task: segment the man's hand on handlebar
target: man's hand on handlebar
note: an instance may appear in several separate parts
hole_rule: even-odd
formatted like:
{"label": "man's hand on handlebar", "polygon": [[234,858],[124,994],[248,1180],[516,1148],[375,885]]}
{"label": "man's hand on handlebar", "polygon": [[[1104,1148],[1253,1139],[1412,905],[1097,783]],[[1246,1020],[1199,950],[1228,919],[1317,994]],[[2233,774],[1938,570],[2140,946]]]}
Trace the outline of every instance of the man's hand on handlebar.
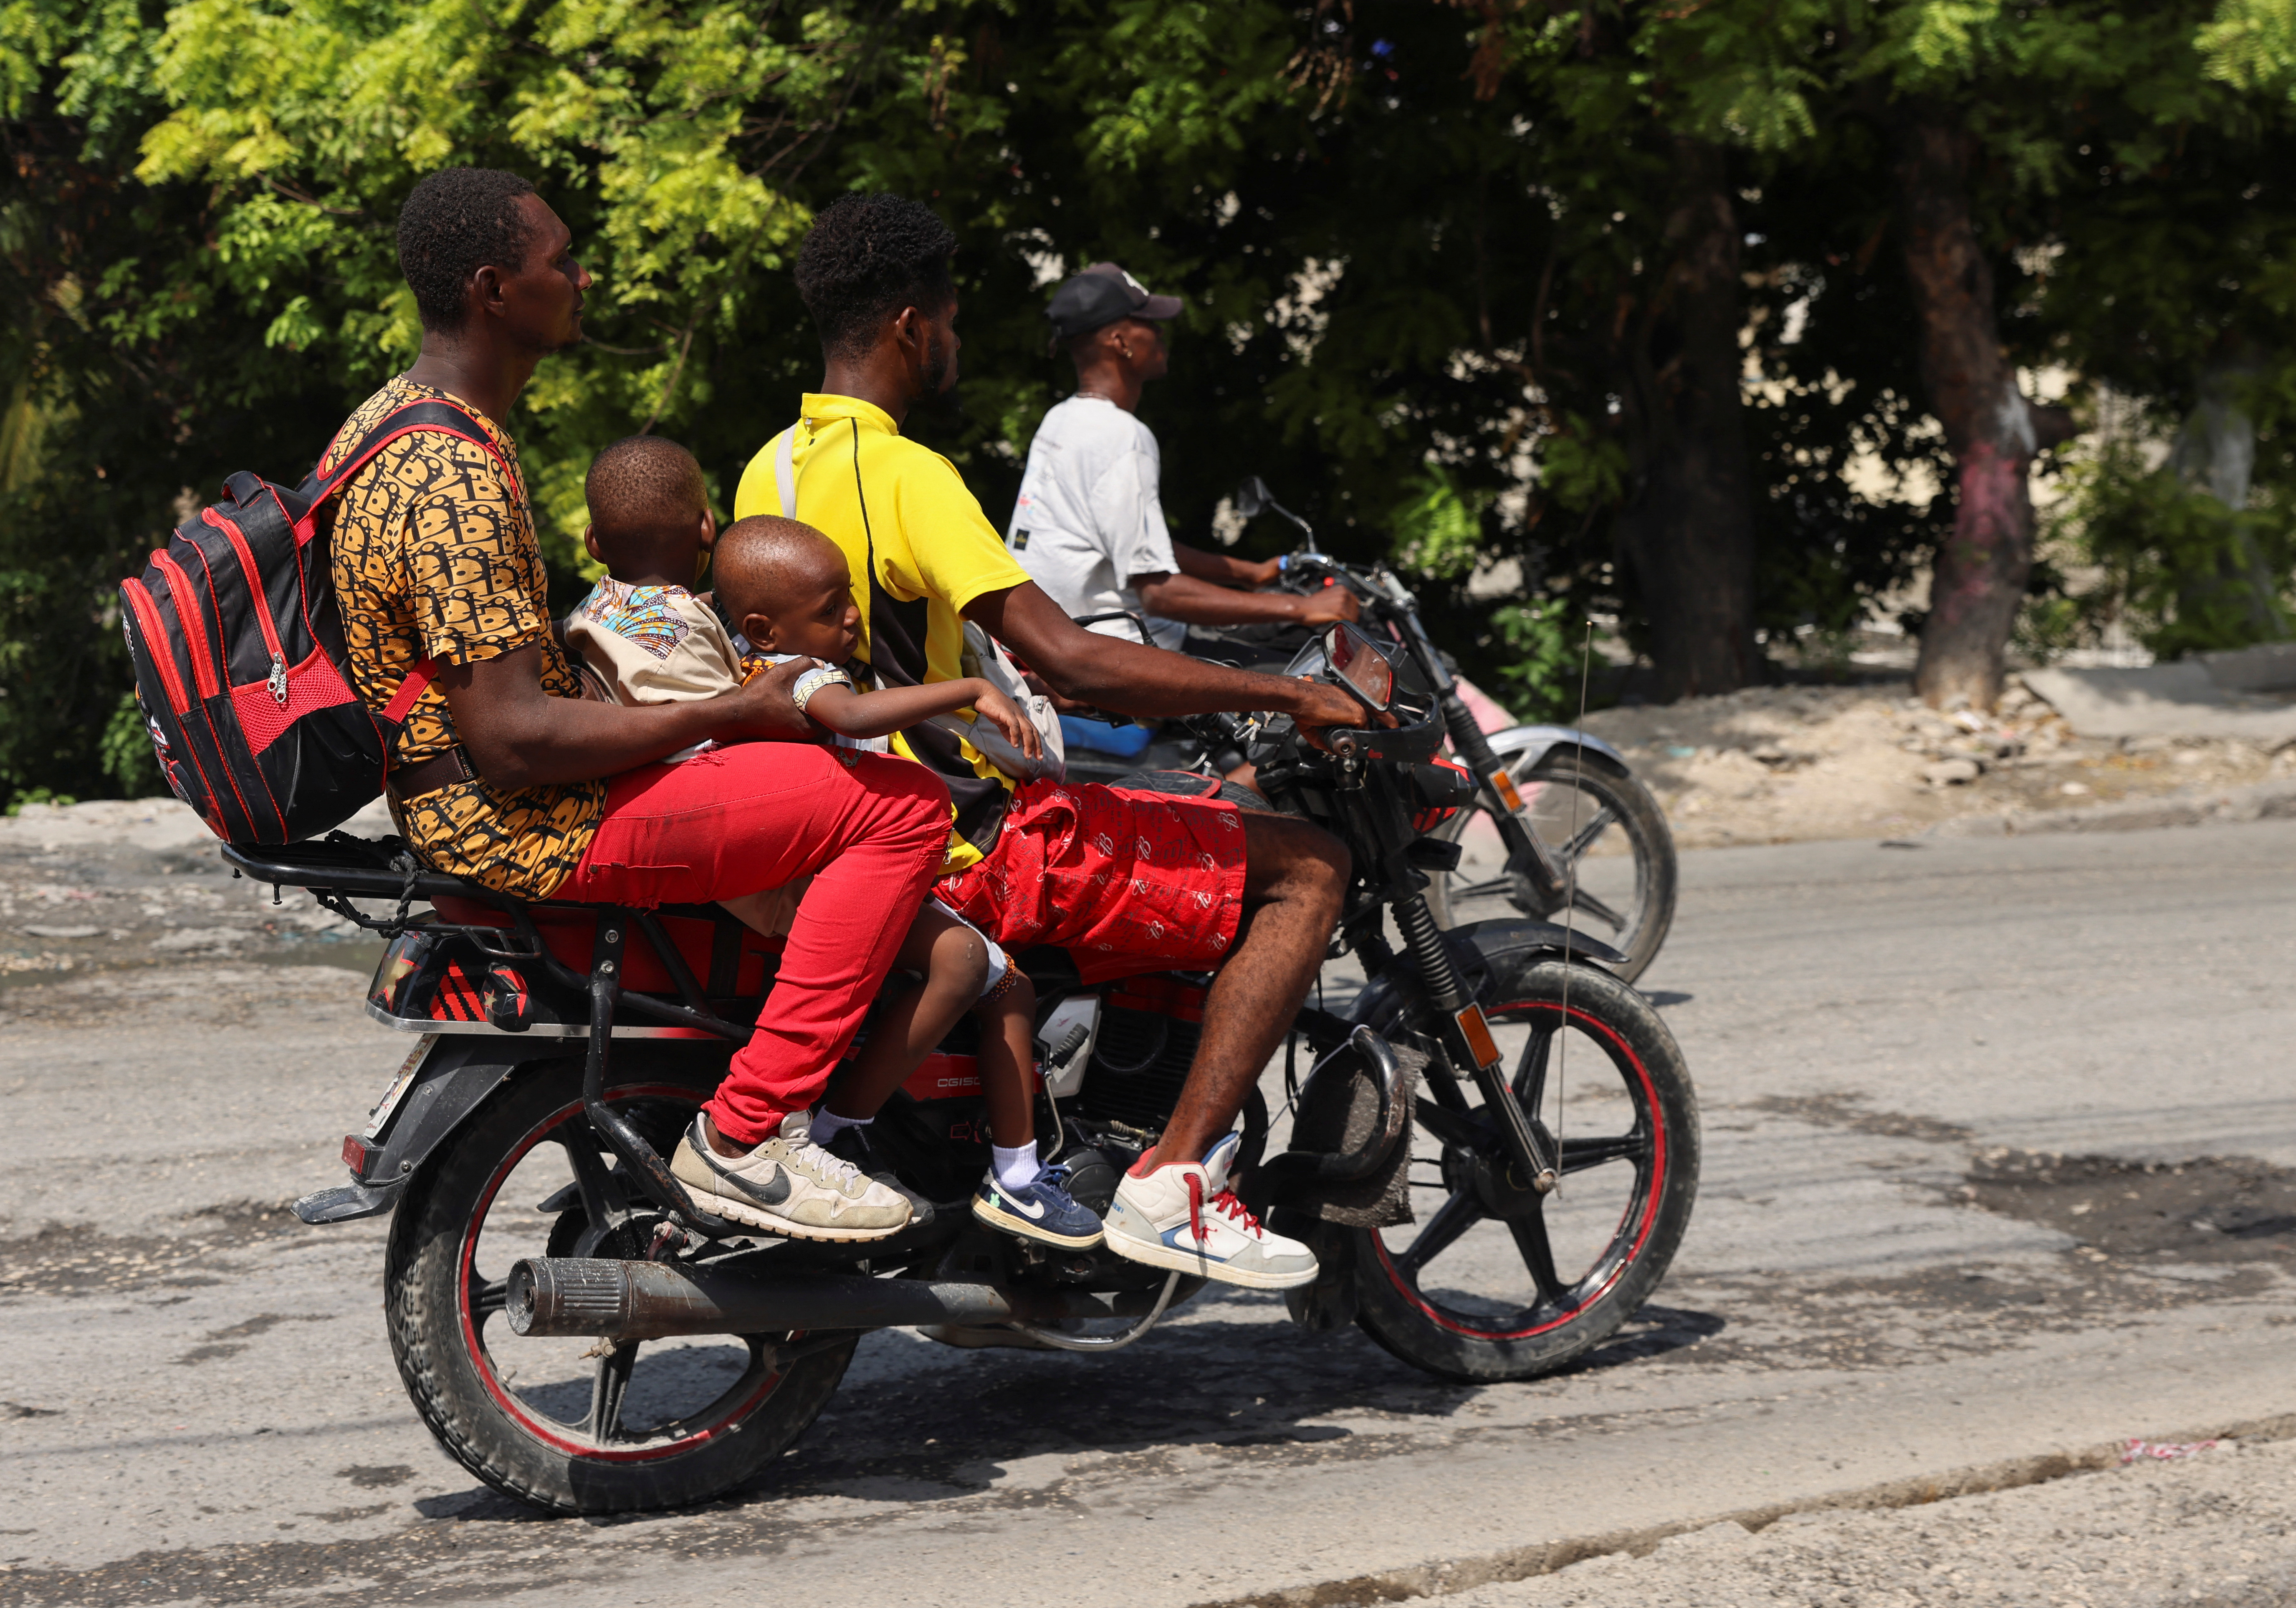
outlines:
{"label": "man's hand on handlebar", "polygon": [[1392,714],[1374,714],[1354,697],[1337,686],[1313,677],[1300,677],[1309,690],[1309,708],[1294,714],[1293,722],[1302,739],[1314,747],[1330,751],[1329,729],[1360,729],[1369,725],[1393,727],[1398,723]]}
{"label": "man's hand on handlebar", "polygon": [[1302,624],[1319,627],[1337,622],[1357,622],[1361,616],[1361,604],[1355,593],[1344,585],[1328,584],[1303,597]]}

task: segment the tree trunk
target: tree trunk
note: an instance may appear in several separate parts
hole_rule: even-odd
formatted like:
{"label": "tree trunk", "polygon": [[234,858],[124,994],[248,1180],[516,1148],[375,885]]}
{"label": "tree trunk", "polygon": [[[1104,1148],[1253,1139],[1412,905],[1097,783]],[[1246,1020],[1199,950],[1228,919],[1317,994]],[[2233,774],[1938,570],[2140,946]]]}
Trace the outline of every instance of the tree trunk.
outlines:
{"label": "tree trunk", "polygon": [[1753,675],[1754,534],[1741,390],[1740,235],[1721,151],[1704,142],[1675,142],[1676,194],[1664,234],[1672,260],[1635,334],[1626,404],[1636,458],[1637,494],[1619,518],[1618,535],[1650,622],[1659,696],[1667,698],[1733,691]]}
{"label": "tree trunk", "polygon": [[2033,518],[2027,473],[2035,454],[2072,435],[2071,417],[2060,409],[2036,406],[2022,396],[1999,338],[1992,273],[1976,239],[1967,184],[1977,142],[1944,110],[1926,106],[1915,110],[1900,127],[1898,171],[1906,263],[1920,325],[1920,370],[1956,464],[1956,527],[1934,557],[1929,616],[1923,631],[1915,679],[1916,693],[1934,707],[1957,703],[1990,709],[2002,692],[2007,644],[2030,579],[2033,559]]}
{"label": "tree trunk", "polygon": [[2215,354],[2202,371],[2194,410],[2180,429],[2167,462],[2187,486],[2214,497],[2233,517],[2225,523],[2226,543],[2211,569],[2183,576],[2178,588],[2178,618],[2199,618],[2212,614],[2239,617],[2253,641],[2285,641],[2289,633],[2278,603],[2282,587],[2265,554],[2238,518],[2247,508],[2258,442],[2255,420],[2245,406],[2245,393],[2261,371],[2261,355],[2252,345],[2239,341]]}

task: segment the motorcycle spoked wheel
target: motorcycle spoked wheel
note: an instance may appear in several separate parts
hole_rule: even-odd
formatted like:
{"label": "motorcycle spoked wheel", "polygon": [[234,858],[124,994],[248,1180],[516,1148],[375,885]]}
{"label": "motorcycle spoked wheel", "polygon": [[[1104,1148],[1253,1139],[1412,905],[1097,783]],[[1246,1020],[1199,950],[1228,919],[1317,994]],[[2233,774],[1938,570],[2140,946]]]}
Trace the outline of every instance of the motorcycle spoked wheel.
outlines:
{"label": "motorcycle spoked wheel", "polygon": [[[1359,1325],[1382,1348],[1430,1373],[1464,1382],[1517,1380],[1549,1373],[1579,1358],[1615,1333],[1649,1298],[1665,1274],[1691,1217],[1699,1168],[1700,1136],[1694,1097],[1684,1057],[1662,1019],[1637,992],[1603,971],[1546,956],[1501,953],[1475,978],[1476,991],[1511,1065],[1513,1092],[1549,1144],[1560,1129],[1561,1186],[1545,1198],[1479,1186],[1472,1158],[1414,1121],[1409,1131],[1414,1224],[1354,1233]],[[1472,1106],[1481,1104],[1472,1083],[1462,1085]],[[1493,1194],[1511,1215],[1494,1214]]]}
{"label": "motorcycle spoked wheel", "polygon": [[[506,1495],[557,1514],[591,1515],[672,1507],[718,1496],[749,1479],[798,1440],[835,1392],[859,1336],[775,1370],[769,1344],[787,1335],[707,1336],[625,1343],[596,1356],[593,1341],[521,1339],[502,1317],[504,1278],[517,1258],[568,1252],[567,1212],[548,1217],[533,1207],[574,1179],[568,1145],[584,1143],[612,1165],[581,1113],[579,1062],[556,1061],[527,1065],[418,1169],[396,1210],[385,1266],[385,1307],[392,1347],[413,1403],[442,1446],[475,1476]],[[723,1065],[655,1066],[609,1090],[607,1098],[665,1155],[723,1074]],[[591,1253],[642,1257],[649,1212]]]}
{"label": "motorcycle spoked wheel", "polygon": [[[1601,756],[1562,747],[1549,749],[1536,763],[1511,771],[1527,802],[1521,818],[1556,860],[1558,869],[1571,868],[1581,902],[1574,918],[1559,910],[1546,917],[1584,932],[1628,957],[1616,975],[1632,983],[1655,958],[1669,930],[1677,900],[1677,862],[1669,828],[1656,800],[1641,782]],[[1516,910],[1496,858],[1500,843],[1487,801],[1479,793],[1473,804],[1437,827],[1434,837],[1459,843],[1476,821],[1483,824],[1470,849],[1478,860],[1455,871],[1436,874],[1426,896],[1438,925],[1446,928],[1476,920],[1535,912]]]}

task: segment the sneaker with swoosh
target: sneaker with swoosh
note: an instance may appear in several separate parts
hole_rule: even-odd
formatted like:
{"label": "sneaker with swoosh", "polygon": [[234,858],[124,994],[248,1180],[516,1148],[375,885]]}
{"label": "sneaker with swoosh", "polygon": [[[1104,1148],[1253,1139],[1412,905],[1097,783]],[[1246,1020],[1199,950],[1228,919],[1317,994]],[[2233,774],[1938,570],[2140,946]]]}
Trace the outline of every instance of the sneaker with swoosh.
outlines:
{"label": "sneaker with swoosh", "polygon": [[858,1125],[841,1128],[824,1147],[833,1155],[851,1163],[857,1170],[908,1201],[911,1210],[910,1227],[922,1228],[931,1224],[935,1215],[935,1206],[927,1197],[902,1183],[888,1160],[876,1148],[866,1126]]}
{"label": "sneaker with swoosh", "polygon": [[1128,1171],[1119,1181],[1103,1225],[1107,1249],[1128,1260],[1249,1288],[1272,1290],[1291,1288],[1315,1281],[1319,1265],[1308,1246],[1267,1230],[1234,1194],[1228,1179],[1242,1137],[1232,1132],[1211,1147],[1201,1163],[1175,1163],[1156,1167],[1144,1175]]}
{"label": "sneaker with swoosh", "polygon": [[720,1157],[708,1141],[699,1113],[672,1157],[671,1169],[701,1209],[746,1226],[797,1239],[845,1242],[890,1237],[909,1223],[912,1206],[901,1195],[811,1140],[808,1113],[800,1111],[785,1115],[777,1131],[740,1158]]}
{"label": "sneaker with swoosh", "polygon": [[1066,1191],[1067,1170],[1057,1166],[1045,1169],[1032,1183],[1019,1189],[1007,1188],[989,1172],[972,1197],[972,1214],[983,1224],[1023,1239],[1063,1249],[1084,1250],[1101,1244],[1103,1227],[1100,1218],[1074,1201]]}

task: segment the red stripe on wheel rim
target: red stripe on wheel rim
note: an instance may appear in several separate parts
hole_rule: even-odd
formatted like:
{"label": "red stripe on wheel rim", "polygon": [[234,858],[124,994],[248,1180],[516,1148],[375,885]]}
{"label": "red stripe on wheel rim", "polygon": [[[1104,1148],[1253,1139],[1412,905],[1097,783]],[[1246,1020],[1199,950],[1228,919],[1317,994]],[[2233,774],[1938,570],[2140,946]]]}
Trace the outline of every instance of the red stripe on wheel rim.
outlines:
{"label": "red stripe on wheel rim", "polygon": [[[489,1396],[522,1430],[554,1449],[593,1462],[640,1463],[688,1453],[708,1443],[746,1418],[783,1382],[783,1375],[768,1372],[752,1392],[710,1425],[692,1435],[655,1447],[609,1451],[567,1437],[555,1421],[537,1417],[513,1394],[506,1391],[496,1375],[480,1339],[469,1299],[476,1239],[470,1224],[482,1223],[503,1183],[512,1171],[554,1128],[581,1113],[583,1102],[577,1098],[532,1128],[488,1180],[463,1232],[457,1261],[457,1310],[466,1350]],[[675,1086],[644,1085],[610,1090],[609,1101],[659,1098],[693,1100],[693,1091]]]}
{"label": "red stripe on wheel rim", "polygon": [[[1570,1021],[1582,1023],[1622,1053],[1641,1084],[1652,1115],[1652,1153],[1649,1173],[1651,1182],[1634,1242],[1606,1280],[1576,1305],[1546,1321],[1517,1330],[1482,1330],[1447,1315],[1429,1302],[1395,1265],[1381,1236],[1375,1230],[1370,1235],[1383,1270],[1397,1291],[1421,1312],[1447,1331],[1481,1341],[1514,1341],[1538,1335],[1570,1321],[1606,1294],[1636,1259],[1654,1226],[1666,1173],[1666,1134],[1655,1090],[1639,1055],[1611,1027],[1574,1008],[1566,1014]],[[1518,1001],[1489,1007],[1491,1014],[1526,1009],[1561,1008],[1544,1001]]]}

